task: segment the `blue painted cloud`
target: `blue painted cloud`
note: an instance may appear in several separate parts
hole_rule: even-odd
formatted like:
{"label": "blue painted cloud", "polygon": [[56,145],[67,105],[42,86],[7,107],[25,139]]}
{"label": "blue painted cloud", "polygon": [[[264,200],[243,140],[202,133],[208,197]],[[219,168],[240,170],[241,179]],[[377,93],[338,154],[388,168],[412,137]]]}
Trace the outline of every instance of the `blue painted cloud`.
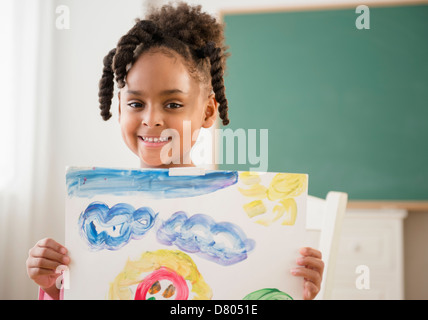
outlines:
{"label": "blue painted cloud", "polygon": [[254,249],[255,243],[253,239],[248,239],[240,227],[229,222],[221,222],[217,223],[209,216],[202,214],[197,214],[188,218],[186,212],[180,211],[173,214],[167,221],[163,222],[157,231],[157,237],[159,242],[166,245],[175,245],[182,250],[189,253],[195,253],[205,258],[222,265],[231,265],[246,259],[248,252]]}
{"label": "blue painted cloud", "polygon": [[79,225],[81,236],[86,239],[90,248],[94,250],[100,250],[105,249],[112,250],[116,250],[124,246],[132,239],[141,239],[153,226],[157,216],[151,208],[147,207],[142,207],[136,210],[131,205],[124,203],[115,204],[111,209],[105,203],[99,202],[92,202],[79,217]]}

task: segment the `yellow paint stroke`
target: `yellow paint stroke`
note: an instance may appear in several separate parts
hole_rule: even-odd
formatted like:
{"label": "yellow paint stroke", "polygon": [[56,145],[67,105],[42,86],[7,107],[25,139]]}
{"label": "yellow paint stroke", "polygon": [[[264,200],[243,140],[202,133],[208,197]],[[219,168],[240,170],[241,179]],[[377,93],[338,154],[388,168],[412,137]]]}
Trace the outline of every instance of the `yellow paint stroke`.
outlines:
{"label": "yellow paint stroke", "polygon": [[280,224],[285,225],[290,225],[288,226],[294,225],[296,220],[297,214],[297,206],[296,202],[293,197],[288,199],[285,199],[280,201],[286,213],[286,214],[282,223]]}
{"label": "yellow paint stroke", "polygon": [[128,259],[123,269],[110,284],[108,298],[116,300],[129,300],[134,298],[134,294],[129,287],[135,285],[142,281],[144,273],[149,273],[162,267],[166,267],[173,270],[178,274],[191,283],[191,292],[195,293],[194,300],[207,300],[212,298],[212,291],[201,275],[192,259],[186,254],[180,251],[162,249],[152,252],[146,252],[142,254],[139,260],[133,261]]}
{"label": "yellow paint stroke", "polygon": [[[255,172],[243,172],[239,176],[241,182],[250,187],[244,189],[238,187],[239,192],[246,197],[257,199],[243,205],[243,209],[250,218],[263,215],[262,218],[255,221],[257,223],[265,226],[269,226],[278,220],[282,220],[281,224],[290,226],[295,224],[297,213],[297,205],[294,198],[306,191],[308,186],[307,175],[303,174],[283,173],[279,173],[274,176],[271,181],[268,188],[260,184],[261,180],[259,174]],[[267,198],[271,201],[278,201],[271,212],[267,212],[265,204],[262,200]]]}
{"label": "yellow paint stroke", "polygon": [[267,197],[267,190],[268,190],[265,186],[258,184],[253,184],[247,189],[243,189],[238,187],[239,192],[244,196],[254,198],[259,200],[263,199]]}
{"label": "yellow paint stroke", "polygon": [[293,198],[303,193],[307,188],[307,175],[302,174],[278,173],[272,180],[269,186],[267,193],[268,199],[272,200],[276,200],[288,198]]}
{"label": "yellow paint stroke", "polygon": [[297,215],[297,206],[296,201],[292,198],[288,198],[290,199],[285,199],[280,201],[280,205],[275,205],[271,213],[265,215],[264,218],[257,220],[256,223],[266,226],[270,226],[284,216],[283,222],[280,224],[290,226],[295,224],[296,219]]}
{"label": "yellow paint stroke", "polygon": [[247,172],[241,172],[239,175],[239,180],[245,184],[248,185],[256,184],[260,183],[261,179],[259,173],[255,172],[251,172],[245,171]]}
{"label": "yellow paint stroke", "polygon": [[256,220],[255,222],[261,225],[268,226],[269,226],[283,216],[283,215],[285,211],[284,207],[279,205],[276,205],[270,213],[265,215],[263,219]]}
{"label": "yellow paint stroke", "polygon": [[250,218],[252,218],[258,215],[264,214],[266,212],[266,208],[262,200],[256,200],[246,204],[245,203],[243,207],[245,211]]}

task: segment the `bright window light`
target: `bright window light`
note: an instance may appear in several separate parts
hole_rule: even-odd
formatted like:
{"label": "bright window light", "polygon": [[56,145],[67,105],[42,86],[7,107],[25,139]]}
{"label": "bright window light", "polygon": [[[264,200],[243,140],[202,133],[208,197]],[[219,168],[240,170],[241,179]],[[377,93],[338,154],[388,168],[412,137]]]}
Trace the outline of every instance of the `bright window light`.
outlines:
{"label": "bright window light", "polygon": [[1,72],[0,81],[0,171],[0,189],[5,188],[12,180],[16,171],[15,164],[16,151],[15,149],[17,141],[16,140],[16,105],[14,105],[15,88],[14,68],[16,65],[14,62],[14,53],[15,43],[13,35],[14,21],[13,22],[14,12],[13,0],[2,0],[0,3],[0,42],[2,45],[0,52],[0,68]]}

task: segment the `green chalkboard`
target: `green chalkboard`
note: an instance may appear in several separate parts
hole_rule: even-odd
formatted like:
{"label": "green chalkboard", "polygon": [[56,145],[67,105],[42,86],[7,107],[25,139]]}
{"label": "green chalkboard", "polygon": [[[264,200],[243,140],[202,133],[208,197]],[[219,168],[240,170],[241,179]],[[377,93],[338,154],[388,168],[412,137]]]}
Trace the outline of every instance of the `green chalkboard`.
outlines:
{"label": "green chalkboard", "polygon": [[[428,200],[428,5],[370,7],[370,29],[357,29],[355,8],[339,9],[230,14],[224,13],[226,40],[230,52],[225,79],[231,123],[225,129],[269,129],[269,171],[309,173],[309,194],[324,198],[328,191],[347,191],[350,200]],[[248,170],[252,165],[248,160],[245,164],[219,165],[220,169]]]}

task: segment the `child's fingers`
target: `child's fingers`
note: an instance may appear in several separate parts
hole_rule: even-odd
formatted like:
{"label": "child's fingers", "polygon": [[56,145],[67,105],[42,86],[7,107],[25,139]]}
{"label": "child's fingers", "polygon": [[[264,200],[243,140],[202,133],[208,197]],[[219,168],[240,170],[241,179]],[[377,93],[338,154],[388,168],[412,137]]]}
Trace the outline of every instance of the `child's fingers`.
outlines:
{"label": "child's fingers", "polygon": [[322,259],[322,253],[320,251],[313,248],[308,247],[304,247],[299,250],[299,251],[301,255],[306,256],[310,256],[318,259]]}
{"label": "child's fingers", "polygon": [[291,273],[296,276],[300,276],[305,278],[307,280],[312,282],[318,287],[320,287],[321,281],[322,279],[320,273],[317,271],[309,268],[303,267],[299,267],[297,268],[291,269]]}
{"label": "child's fingers", "polygon": [[44,238],[37,243],[36,246],[44,248],[49,248],[53,250],[62,254],[66,254],[67,253],[67,249],[63,246],[54,240],[50,238]]}
{"label": "child's fingers", "polygon": [[55,261],[44,258],[38,258],[32,257],[34,258],[29,259],[28,264],[27,263],[28,268],[38,268],[42,269],[51,270],[55,272],[56,269],[57,271],[58,266],[63,265],[59,262]]}
{"label": "child's fingers", "polygon": [[60,273],[56,273],[55,270],[56,269],[50,269],[38,267],[34,266],[35,267],[29,267],[28,269],[28,273],[30,277],[30,278],[34,278],[38,276],[54,275],[56,274],[60,275]]}
{"label": "child's fingers", "polygon": [[309,281],[305,281],[304,286],[303,298],[306,300],[310,300],[312,299],[317,295],[319,291],[319,287],[316,286],[313,282]]}
{"label": "child's fingers", "polygon": [[321,260],[320,259],[309,256],[305,256],[297,259],[297,264],[301,266],[305,266],[313,269],[317,271],[322,274],[324,269],[324,262]]}
{"label": "child's fingers", "polygon": [[30,278],[34,280],[39,286],[46,287],[50,287],[53,283],[60,275],[60,273],[58,273],[54,270],[50,269],[46,269],[38,267],[32,267],[27,269],[27,272]]}
{"label": "child's fingers", "polygon": [[[55,271],[59,265],[59,264],[49,260],[36,258],[31,258],[33,259],[28,259],[27,264],[27,272],[30,278],[40,285],[47,279],[46,276],[53,277],[60,274]],[[41,281],[41,275],[45,280]]]}
{"label": "child's fingers", "polygon": [[57,252],[50,248],[46,247],[41,247],[37,246],[30,250],[30,255],[35,258],[44,258],[50,260],[55,261],[61,264],[68,264],[70,260],[69,257]]}

